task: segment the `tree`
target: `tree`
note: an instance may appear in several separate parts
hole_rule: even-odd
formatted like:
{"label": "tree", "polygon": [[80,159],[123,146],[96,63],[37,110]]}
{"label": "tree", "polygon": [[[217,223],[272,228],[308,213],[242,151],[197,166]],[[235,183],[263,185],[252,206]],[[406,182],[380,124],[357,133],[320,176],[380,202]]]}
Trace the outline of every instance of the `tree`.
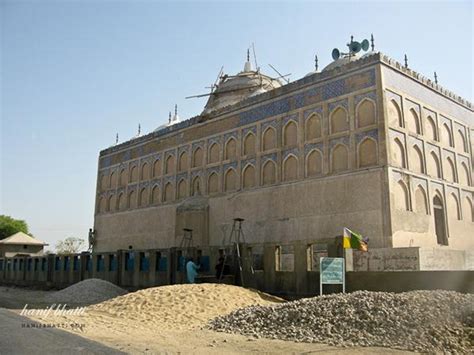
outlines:
{"label": "tree", "polygon": [[70,237],[58,242],[55,247],[56,249],[56,253],[59,254],[70,254],[77,253],[85,246],[85,242],[84,239],[73,237]]}
{"label": "tree", "polygon": [[29,234],[28,227],[27,223],[23,220],[17,220],[9,216],[4,215],[0,215],[0,240],[8,237],[16,233],[21,232],[26,233],[24,234]]}

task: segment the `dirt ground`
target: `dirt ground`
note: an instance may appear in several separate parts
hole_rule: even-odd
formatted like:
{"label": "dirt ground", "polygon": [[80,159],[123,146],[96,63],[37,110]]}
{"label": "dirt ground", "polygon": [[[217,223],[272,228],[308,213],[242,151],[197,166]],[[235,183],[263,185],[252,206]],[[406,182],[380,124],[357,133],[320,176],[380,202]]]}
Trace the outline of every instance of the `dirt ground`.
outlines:
{"label": "dirt ground", "polygon": [[[220,333],[203,329],[169,329],[157,328],[121,317],[112,317],[108,314],[97,313],[92,317],[88,317],[87,313],[80,316],[60,316],[44,318],[45,317],[31,316],[30,318],[46,324],[60,322],[66,326],[61,329],[102,344],[108,347],[130,353],[156,353],[160,352],[179,353],[236,353],[249,352],[282,353],[298,353],[359,354],[392,354],[409,353],[405,351],[383,348],[368,348],[358,347],[344,348],[318,344],[298,343],[285,341],[264,339],[255,339],[239,335]],[[29,309],[36,308],[44,308],[51,305],[44,302],[44,297],[52,292],[13,287],[0,286],[0,308],[6,308],[18,314],[27,303]],[[73,323],[77,325],[73,327],[67,325]]]}

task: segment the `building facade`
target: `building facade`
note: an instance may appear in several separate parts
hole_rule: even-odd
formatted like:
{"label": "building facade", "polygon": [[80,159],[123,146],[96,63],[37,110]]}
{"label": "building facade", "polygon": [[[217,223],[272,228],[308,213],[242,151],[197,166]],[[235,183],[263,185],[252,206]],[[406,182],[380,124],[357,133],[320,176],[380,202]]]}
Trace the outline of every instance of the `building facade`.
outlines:
{"label": "building facade", "polygon": [[[474,114],[471,104],[383,54],[374,52],[348,60],[338,59],[320,72],[311,73],[300,80],[284,85],[265,76],[265,88],[250,84],[260,72],[251,70],[248,62],[236,79],[220,78],[225,90],[215,90],[202,115],[159,129],[151,133],[101,151],[99,155],[95,219],[95,253],[126,249],[172,248],[180,245],[184,227],[193,229],[194,244],[200,246],[219,246],[230,231],[233,218],[244,218],[245,242],[256,245],[276,243],[284,247],[293,243],[331,243],[347,227],[368,237],[371,249],[423,249],[427,258],[459,252],[471,255],[474,248],[474,190],[472,186]],[[236,91],[239,100],[224,98]],[[212,109],[212,101],[227,103]]]}

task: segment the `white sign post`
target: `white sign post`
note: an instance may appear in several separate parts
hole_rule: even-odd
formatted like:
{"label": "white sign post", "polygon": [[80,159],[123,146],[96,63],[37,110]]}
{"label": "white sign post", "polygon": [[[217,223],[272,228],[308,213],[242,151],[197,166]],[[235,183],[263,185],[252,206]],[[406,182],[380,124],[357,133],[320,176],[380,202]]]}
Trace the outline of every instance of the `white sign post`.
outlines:
{"label": "white sign post", "polygon": [[343,289],[343,293],[345,293],[345,265],[344,258],[320,257],[320,295],[323,295],[323,284],[342,284]]}

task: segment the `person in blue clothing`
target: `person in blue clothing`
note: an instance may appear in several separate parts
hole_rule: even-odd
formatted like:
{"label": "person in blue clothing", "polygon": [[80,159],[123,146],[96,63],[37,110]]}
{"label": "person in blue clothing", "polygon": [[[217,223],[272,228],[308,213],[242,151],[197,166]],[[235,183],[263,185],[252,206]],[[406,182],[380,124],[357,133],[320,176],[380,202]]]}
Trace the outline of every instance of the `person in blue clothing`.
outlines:
{"label": "person in blue clothing", "polygon": [[198,264],[194,263],[193,258],[189,258],[186,264],[186,271],[187,279],[188,283],[195,283],[195,279],[198,274],[197,270],[200,268],[200,265],[196,265]]}

